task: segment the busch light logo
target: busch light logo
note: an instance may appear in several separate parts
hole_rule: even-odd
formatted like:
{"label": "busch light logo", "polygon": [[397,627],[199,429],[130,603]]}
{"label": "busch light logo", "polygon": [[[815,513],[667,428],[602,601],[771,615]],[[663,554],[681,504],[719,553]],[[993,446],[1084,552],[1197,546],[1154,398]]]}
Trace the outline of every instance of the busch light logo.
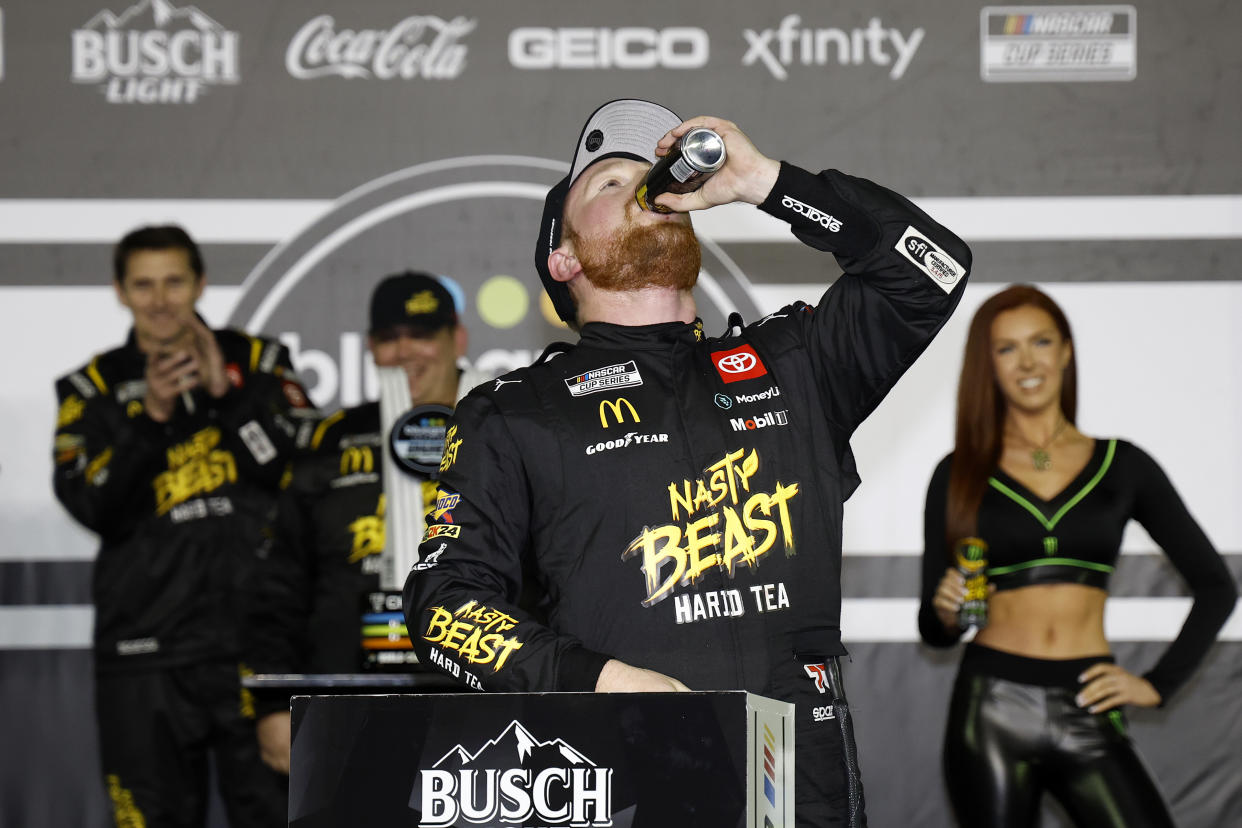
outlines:
{"label": "busch light logo", "polygon": [[211,85],[236,84],[239,80],[239,37],[193,6],[179,9],[166,0],[143,0],[119,15],[107,10],[100,12],[72,34],[72,81],[81,84],[100,84],[108,103],[195,103]]}
{"label": "busch light logo", "polygon": [[448,21],[432,15],[409,16],[387,30],[339,28],[331,15],[324,14],[311,19],[293,36],[286,53],[286,69],[294,78],[309,79],[330,76],[349,78],[404,79],[452,79],[458,77],[466,65],[467,47],[459,41],[476,27],[476,21],[459,16]]}
{"label": "busch light logo", "polygon": [[443,828],[461,824],[484,825],[500,828],[533,825],[612,826],[612,768],[601,768],[562,739],[540,742],[516,719],[498,736],[473,753],[457,744],[429,769],[421,770],[410,804],[421,812],[420,828]]}

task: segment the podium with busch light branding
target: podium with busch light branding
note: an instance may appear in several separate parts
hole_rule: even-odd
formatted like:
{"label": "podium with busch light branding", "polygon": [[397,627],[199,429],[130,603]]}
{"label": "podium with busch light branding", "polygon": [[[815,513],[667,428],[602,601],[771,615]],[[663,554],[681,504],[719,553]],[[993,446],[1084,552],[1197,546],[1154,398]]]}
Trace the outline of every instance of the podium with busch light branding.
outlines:
{"label": "podium with busch light branding", "polygon": [[294,828],[351,825],[384,826],[526,828],[537,826],[613,826],[620,828],[768,828],[793,825],[794,706],[739,691],[647,694],[596,694],[590,693],[297,696],[293,698],[289,823]]}

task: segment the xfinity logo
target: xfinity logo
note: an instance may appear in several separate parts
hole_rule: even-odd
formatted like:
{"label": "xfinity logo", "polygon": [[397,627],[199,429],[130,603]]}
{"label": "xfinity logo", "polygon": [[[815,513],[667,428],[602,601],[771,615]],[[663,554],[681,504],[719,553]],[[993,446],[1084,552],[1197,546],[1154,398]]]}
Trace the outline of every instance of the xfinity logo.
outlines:
{"label": "xfinity logo", "polygon": [[734,418],[729,421],[734,431],[751,431],[774,426],[783,426],[788,424],[787,409],[758,415],[752,418]]}
{"label": "xfinity logo", "polygon": [[238,61],[239,35],[229,31],[193,6],[179,9],[166,0],[143,0],[118,16],[107,10],[100,12],[72,34],[72,79],[76,84],[100,83],[108,103],[194,103],[210,85],[235,84],[239,81]]}
{"label": "xfinity logo", "polygon": [[421,814],[419,828],[441,828],[461,824],[500,826],[543,825],[612,826],[611,787],[613,769],[596,767],[595,763],[561,739],[540,742],[516,719],[498,736],[473,753],[457,744],[429,769],[420,771],[420,787],[415,789]]}
{"label": "xfinity logo", "polygon": [[776,79],[787,80],[787,67],[796,63],[803,66],[826,66],[832,63],[842,66],[868,64],[891,67],[889,74],[894,81],[903,76],[924,36],[923,28],[914,29],[908,36],[898,30],[884,28],[879,18],[871,18],[867,29],[802,28],[800,15],[791,14],[784,17],[776,29],[767,29],[757,32],[746,28],[743,33],[749,47],[742,61],[744,66],[762,63]]}
{"label": "xfinity logo", "polygon": [[668,69],[696,69],[706,65],[709,57],[709,37],[703,29],[691,27],[675,27],[664,29],[635,27],[615,28],[557,28],[524,27],[511,31],[508,42],[508,53],[511,66],[522,69],[583,69],[614,68],[626,70],[663,68]]}
{"label": "xfinity logo", "polygon": [[452,79],[460,75],[466,64],[467,47],[458,41],[475,29],[476,22],[460,16],[448,21],[433,15],[418,15],[407,17],[388,30],[348,29],[337,30],[334,17],[324,14],[311,19],[295,34],[286,51],[286,69],[292,77],[303,79],[336,76],[347,78],[405,79]]}

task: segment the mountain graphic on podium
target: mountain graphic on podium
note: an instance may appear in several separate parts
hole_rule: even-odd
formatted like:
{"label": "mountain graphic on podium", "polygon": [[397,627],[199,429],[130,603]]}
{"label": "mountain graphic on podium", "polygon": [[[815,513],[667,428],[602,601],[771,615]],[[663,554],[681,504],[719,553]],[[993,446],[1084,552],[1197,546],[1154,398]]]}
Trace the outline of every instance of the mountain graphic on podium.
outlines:
{"label": "mountain graphic on podium", "polygon": [[472,753],[460,744],[456,745],[432,766],[437,769],[453,772],[463,769],[492,769],[527,768],[538,771],[547,768],[594,767],[595,763],[560,738],[542,742],[515,719],[497,736]]}

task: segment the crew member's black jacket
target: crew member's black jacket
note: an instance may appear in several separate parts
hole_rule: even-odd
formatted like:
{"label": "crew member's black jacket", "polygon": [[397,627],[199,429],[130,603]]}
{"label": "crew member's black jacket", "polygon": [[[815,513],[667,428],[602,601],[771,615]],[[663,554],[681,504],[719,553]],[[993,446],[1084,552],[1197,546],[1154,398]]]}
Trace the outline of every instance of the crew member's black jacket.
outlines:
{"label": "crew member's black jacket", "polygon": [[199,387],[190,393],[192,413],[181,399],[169,423],[157,423],[144,412],[146,356],[137,348],[132,331],[126,345],[95,357],[84,367],[56,381],[60,405],[54,448],[54,486],[57,497],[78,521],[101,536],[94,578],[96,668],[101,672],[148,669],[239,656],[239,588],[252,573],[253,552],[299,430],[308,432],[315,414],[281,344],[230,330],[215,331],[232,387],[218,400]]}
{"label": "crew member's black jacket", "polygon": [[[259,673],[354,673],[360,668],[360,621],[363,595],[381,589],[381,557],[385,544],[385,508],[383,474],[386,441],[381,439],[380,403],[374,402],[336,412],[323,420],[314,433],[308,450],[297,457],[282,487],[270,548],[252,588],[246,664]],[[436,484],[423,480],[423,509],[434,505]]]}
{"label": "crew member's black jacket", "polygon": [[[608,657],[676,677],[693,689],[744,689],[783,699],[812,680],[803,665],[842,653],[839,628],[842,504],[859,483],[847,439],[930,342],[958,302],[971,257],[966,245],[904,198],[869,181],[830,171],[814,175],[785,163],[763,210],[788,222],[795,235],[810,246],[835,253],[844,273],[814,308],[799,302],[717,339],[705,339],[698,324],[671,323],[637,327],[587,323],[577,346],[563,356],[508,374],[464,399],[446,438],[440,501],[452,507],[427,528],[419,568],[406,581],[404,607],[418,655],[477,687],[492,690],[591,690]],[[546,624],[522,610],[517,602],[525,557],[531,557],[545,595]]]}

